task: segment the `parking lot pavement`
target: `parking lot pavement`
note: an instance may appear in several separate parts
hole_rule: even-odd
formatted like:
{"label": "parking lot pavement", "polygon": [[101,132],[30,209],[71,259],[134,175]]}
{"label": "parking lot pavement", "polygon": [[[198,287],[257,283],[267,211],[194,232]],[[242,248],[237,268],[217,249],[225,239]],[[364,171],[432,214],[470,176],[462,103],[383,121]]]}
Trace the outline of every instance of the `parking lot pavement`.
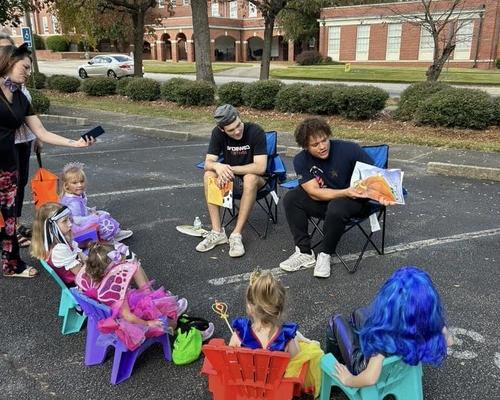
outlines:
{"label": "parking lot pavement", "polygon": [[[332,268],[332,278],[325,280],[314,279],[310,270],[278,275],[289,291],[288,319],[298,322],[304,335],[322,341],[327,320],[332,313],[347,313],[355,307],[366,304],[389,275],[401,265],[417,265],[429,272],[442,295],[447,310],[448,324],[457,337],[457,343],[440,369],[424,367],[424,394],[426,399],[494,399],[500,392],[499,288],[500,284],[500,183],[427,175],[425,163],[414,160],[409,164],[401,157],[391,165],[405,170],[405,186],[409,189],[408,205],[390,208],[388,215],[386,244],[388,252],[385,256],[367,255],[356,274],[349,275],[338,262]],[[216,336],[230,338],[225,323],[212,313],[210,307],[214,299],[222,299],[228,304],[231,317],[244,314],[244,293],[247,283],[247,273],[257,268],[273,269],[294,250],[282,209],[277,224],[272,227],[266,240],[260,240],[249,228],[243,232],[247,253],[242,259],[231,259],[225,245],[203,254],[193,251],[199,239],[180,234],[175,229],[175,225],[191,223],[196,215],[207,225],[208,218],[203,202],[201,174],[193,165],[203,157],[207,143],[206,138],[184,142],[136,135],[134,131],[110,128],[96,147],[77,151],[47,146],[43,157],[45,166],[58,173],[68,161],[85,162],[88,179],[89,205],[108,211],[125,227],[134,230],[134,236],[126,242],[140,258],[149,276],[172,291],[189,299],[189,314],[207,317],[216,323]],[[165,362],[158,348],[152,348],[137,361],[132,378],[117,386],[109,385],[112,359],[99,366],[85,367],[83,363],[85,332],[64,336],[60,335],[61,321],[57,315],[59,288],[42,270],[39,278],[28,280],[0,279],[0,387],[2,399],[116,399],[208,399],[206,378],[199,375],[201,361],[182,367]],[[339,251],[345,255],[358,252],[359,237],[351,231],[342,240]],[[49,124],[49,128],[75,138],[88,128]],[[253,209],[252,218],[257,225],[266,222],[259,209]],[[24,211],[27,218],[33,208],[27,204]]]}

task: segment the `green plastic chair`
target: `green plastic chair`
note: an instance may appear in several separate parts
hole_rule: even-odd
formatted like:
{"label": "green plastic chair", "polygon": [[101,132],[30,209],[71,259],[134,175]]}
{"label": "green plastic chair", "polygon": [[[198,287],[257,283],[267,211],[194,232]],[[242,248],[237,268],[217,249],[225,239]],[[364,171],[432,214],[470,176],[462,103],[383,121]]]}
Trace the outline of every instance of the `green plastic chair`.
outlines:
{"label": "green plastic chair", "polygon": [[396,356],[386,357],[383,362],[381,374],[377,383],[373,385],[361,388],[356,388],[345,386],[333,375],[335,368],[336,359],[330,352],[322,357],[320,365],[322,372],[322,378],[320,400],[329,400],[332,385],[340,388],[350,400],[381,400],[390,395],[394,396],[395,400],[423,400],[422,377],[422,366],[420,362],[417,366],[411,366],[403,362],[400,357]]}
{"label": "green plastic chair", "polygon": [[67,286],[52,268],[43,260],[39,260],[43,267],[61,288],[61,295],[58,313],[59,317],[63,317],[62,334],[65,335],[79,332],[81,330],[82,326],[86,319],[86,316],[77,311],[78,304]]}

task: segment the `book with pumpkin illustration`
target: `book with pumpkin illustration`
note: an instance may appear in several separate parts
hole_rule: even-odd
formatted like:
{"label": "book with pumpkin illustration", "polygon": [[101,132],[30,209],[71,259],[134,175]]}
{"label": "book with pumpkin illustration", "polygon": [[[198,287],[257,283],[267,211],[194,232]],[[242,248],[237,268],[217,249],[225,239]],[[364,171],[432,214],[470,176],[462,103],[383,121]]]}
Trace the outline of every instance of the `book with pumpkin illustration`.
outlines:
{"label": "book with pumpkin illustration", "polygon": [[213,177],[208,177],[208,201],[209,203],[227,208],[232,209],[233,205],[233,182],[227,182],[221,189],[217,184],[217,178]]}
{"label": "book with pumpkin illustration", "polygon": [[382,198],[388,201],[394,202],[397,204],[405,204],[403,193],[403,188],[402,183],[404,172],[399,169],[383,169],[364,163],[357,161],[351,179],[351,186],[364,191],[369,198],[373,200],[378,200]]}

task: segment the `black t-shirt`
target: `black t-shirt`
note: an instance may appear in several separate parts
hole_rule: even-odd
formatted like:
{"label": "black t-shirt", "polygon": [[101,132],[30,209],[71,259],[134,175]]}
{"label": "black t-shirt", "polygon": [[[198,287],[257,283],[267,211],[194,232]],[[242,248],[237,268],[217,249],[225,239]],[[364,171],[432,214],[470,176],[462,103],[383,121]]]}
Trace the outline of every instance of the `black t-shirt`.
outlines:
{"label": "black t-shirt", "polygon": [[11,169],[16,164],[15,147],[15,132],[22,124],[25,120],[25,117],[34,114],[30,103],[24,94],[20,90],[14,91],[12,103],[7,104],[8,101],[5,96],[2,90],[0,88],[0,169]]}
{"label": "black t-shirt", "polygon": [[223,132],[217,127],[213,129],[207,153],[218,156],[222,154],[224,158],[224,163],[233,166],[237,166],[246,165],[252,163],[255,155],[267,155],[265,132],[259,125],[252,123],[245,123],[242,138],[238,140],[233,139]]}
{"label": "black t-shirt", "polygon": [[371,157],[357,144],[352,142],[339,140],[330,140],[330,149],[328,159],[322,159],[314,157],[306,150],[302,151],[294,157],[294,168],[299,178],[301,184],[309,181],[315,178],[321,188],[344,189],[350,187],[350,180],[356,161],[373,164]]}

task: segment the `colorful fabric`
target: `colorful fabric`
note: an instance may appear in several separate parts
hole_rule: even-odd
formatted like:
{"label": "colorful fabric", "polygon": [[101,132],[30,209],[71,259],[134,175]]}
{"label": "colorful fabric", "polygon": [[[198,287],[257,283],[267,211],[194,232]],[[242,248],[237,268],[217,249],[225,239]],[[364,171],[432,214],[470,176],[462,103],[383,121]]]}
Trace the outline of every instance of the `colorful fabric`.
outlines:
{"label": "colorful fabric", "polygon": [[299,375],[304,363],[309,363],[307,372],[304,384],[305,392],[310,393],[314,393],[315,398],[319,396],[321,385],[321,374],[320,361],[324,353],[321,349],[319,343],[312,341],[310,342],[298,341],[298,343],[300,350],[290,361],[285,372],[285,377],[295,377]]}
{"label": "colorful fabric", "polygon": [[[241,347],[253,349],[260,349],[264,348],[257,336],[252,329],[252,324],[250,319],[245,317],[241,317],[234,320],[233,321],[232,325],[241,342]],[[287,345],[290,340],[294,338],[297,332],[298,325],[294,323],[284,323],[269,342],[265,349],[272,351],[285,351]]]}

